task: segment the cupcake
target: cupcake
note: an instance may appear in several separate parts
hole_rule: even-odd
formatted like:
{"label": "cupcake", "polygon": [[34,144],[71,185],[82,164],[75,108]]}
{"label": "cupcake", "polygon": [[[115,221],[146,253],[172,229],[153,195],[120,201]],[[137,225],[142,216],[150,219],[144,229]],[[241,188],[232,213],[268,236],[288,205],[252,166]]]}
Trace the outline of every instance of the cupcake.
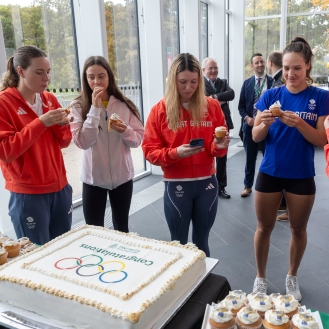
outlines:
{"label": "cupcake", "polygon": [[247,301],[248,302],[246,293],[241,290],[234,290],[229,292],[229,295],[237,296],[245,305],[247,305]]}
{"label": "cupcake", "polygon": [[0,247],[4,244],[2,243],[9,239],[10,238],[6,235],[0,235]]}
{"label": "cupcake", "polygon": [[108,131],[111,131],[112,129],[111,125],[114,123],[116,123],[118,119],[120,119],[119,115],[118,115],[115,113],[113,113],[110,117],[108,124]]}
{"label": "cupcake", "polygon": [[37,247],[37,245],[33,243],[29,243],[25,245],[22,249],[23,252],[25,253],[30,252],[36,249]]}
{"label": "cupcake", "polygon": [[7,252],[4,248],[0,248],[0,265],[2,265],[6,263],[7,261],[7,257],[8,253]]}
{"label": "cupcake", "polygon": [[215,134],[216,138],[221,138],[225,137],[225,136],[227,132],[227,130],[225,126],[218,126],[220,127],[216,127],[215,130]]}
{"label": "cupcake", "polygon": [[30,243],[30,242],[29,238],[25,237],[22,237],[17,240],[20,244],[21,248],[25,246],[26,244]]}
{"label": "cupcake", "polygon": [[269,310],[265,312],[265,316],[263,321],[263,325],[265,329],[290,329],[290,321],[288,317],[284,312],[275,310]]}
{"label": "cupcake", "polygon": [[282,113],[282,111],[280,107],[281,107],[281,105],[279,101],[276,102],[269,107],[269,108],[271,112],[273,117],[280,117]]}
{"label": "cupcake", "polygon": [[313,318],[312,314],[304,312],[301,313],[297,314],[296,314],[292,317],[291,324],[292,329],[318,329],[319,327],[318,322]]}
{"label": "cupcake", "polygon": [[291,295],[283,295],[275,299],[274,304],[275,310],[279,311],[283,311],[289,318],[289,319],[293,318],[291,317],[298,312],[299,302]]}
{"label": "cupcake", "polygon": [[259,293],[257,294],[249,296],[251,297],[247,300],[249,300],[249,306],[257,311],[259,315],[263,318],[264,318],[265,312],[273,308],[272,299],[271,297],[265,294]]}
{"label": "cupcake", "polygon": [[239,297],[232,295],[228,295],[225,299],[220,302],[220,305],[229,309],[232,313],[234,317],[235,317],[240,309],[245,305],[242,300],[241,301]]}
{"label": "cupcake", "polygon": [[3,246],[8,253],[8,257],[11,258],[18,256],[20,251],[20,245],[17,240],[11,239],[7,239],[3,244]]}
{"label": "cupcake", "polygon": [[217,305],[214,305],[213,309],[210,315],[209,321],[210,327],[212,329],[219,329],[217,328],[224,329],[234,329],[235,324],[235,320],[232,313],[230,312],[228,308],[224,307],[223,307],[219,304],[215,304]]}
{"label": "cupcake", "polygon": [[237,328],[240,329],[260,329],[262,325],[262,320],[258,312],[250,307],[244,307],[237,313],[236,320]]}
{"label": "cupcake", "polygon": [[272,107],[274,108],[270,108],[271,112],[273,117],[280,117],[282,113],[282,110],[278,107]]}
{"label": "cupcake", "polygon": [[272,300],[272,304],[274,304],[274,302],[277,298],[281,296],[281,294],[279,293],[273,293],[271,294],[270,295],[270,296]]}

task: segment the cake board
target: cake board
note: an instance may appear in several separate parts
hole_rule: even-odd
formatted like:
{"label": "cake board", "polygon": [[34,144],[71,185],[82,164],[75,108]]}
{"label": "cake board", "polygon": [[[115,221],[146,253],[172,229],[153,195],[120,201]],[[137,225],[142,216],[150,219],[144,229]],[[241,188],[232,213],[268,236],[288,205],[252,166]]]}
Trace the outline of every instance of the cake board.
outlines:
{"label": "cake board", "polygon": [[[219,261],[216,259],[207,257],[205,261],[206,263],[206,270],[205,274],[200,277],[191,288],[178,299],[173,305],[168,312],[165,313],[157,323],[153,325],[152,329],[160,329],[164,327],[175,315],[200,285],[207,277]],[[36,321],[44,323],[46,326],[49,325],[59,329],[68,329],[73,327],[64,326],[60,325],[56,322],[37,314],[5,303],[0,302],[0,327],[0,329],[2,325],[4,328],[17,329],[26,329],[27,326],[17,323],[6,318],[1,315],[2,312],[7,311],[11,311],[30,319]]]}

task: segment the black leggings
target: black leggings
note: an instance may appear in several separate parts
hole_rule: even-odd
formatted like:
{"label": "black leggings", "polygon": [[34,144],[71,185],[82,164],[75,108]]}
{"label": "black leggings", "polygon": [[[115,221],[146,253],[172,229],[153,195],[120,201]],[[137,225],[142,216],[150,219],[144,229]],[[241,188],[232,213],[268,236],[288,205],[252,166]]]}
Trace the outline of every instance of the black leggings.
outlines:
{"label": "black leggings", "polygon": [[109,190],[95,186],[93,186],[83,183],[82,200],[83,198],[83,210],[86,224],[98,226],[104,226],[104,220],[107,198],[107,194],[108,192],[112,213],[112,220],[114,229],[123,232],[129,232],[128,225],[128,220],[133,188],[133,181],[131,180],[123,184],[112,190]]}

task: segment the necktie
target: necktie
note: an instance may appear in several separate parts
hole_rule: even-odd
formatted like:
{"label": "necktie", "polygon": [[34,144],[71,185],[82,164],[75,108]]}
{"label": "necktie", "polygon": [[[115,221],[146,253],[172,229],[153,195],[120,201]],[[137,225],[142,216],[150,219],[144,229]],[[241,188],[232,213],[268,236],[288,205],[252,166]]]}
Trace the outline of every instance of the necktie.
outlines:
{"label": "necktie", "polygon": [[256,84],[254,92],[254,103],[253,116],[255,117],[257,113],[257,107],[256,109],[255,105],[259,99],[261,90],[260,92],[261,79],[263,78],[257,78]]}

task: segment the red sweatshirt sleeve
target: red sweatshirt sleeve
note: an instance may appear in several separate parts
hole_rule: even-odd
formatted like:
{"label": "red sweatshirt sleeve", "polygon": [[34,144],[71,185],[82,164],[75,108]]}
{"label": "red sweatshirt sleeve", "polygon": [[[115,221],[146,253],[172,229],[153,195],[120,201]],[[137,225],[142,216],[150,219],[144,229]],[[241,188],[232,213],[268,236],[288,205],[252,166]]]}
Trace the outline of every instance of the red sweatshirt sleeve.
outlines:
{"label": "red sweatshirt sleeve", "polygon": [[12,125],[9,122],[8,118],[4,115],[0,115],[0,160],[6,163],[8,163],[16,159],[21,155],[33,144],[39,139],[42,134],[47,128],[41,121],[37,118],[27,125],[20,131],[16,131]]}
{"label": "red sweatshirt sleeve", "polygon": [[[324,146],[325,157],[326,161],[326,168],[325,170],[328,177],[329,177],[329,144],[328,144]],[[327,130],[326,128],[327,141],[329,141],[329,127]]]}
{"label": "red sweatshirt sleeve", "polygon": [[165,111],[161,105],[163,103],[157,103],[151,110],[146,123],[144,137],[142,147],[145,157],[151,164],[162,166],[167,166],[175,162],[180,159],[177,153],[177,148],[172,148],[166,147],[164,137],[162,136],[161,127],[164,123],[166,126],[166,118]]}

